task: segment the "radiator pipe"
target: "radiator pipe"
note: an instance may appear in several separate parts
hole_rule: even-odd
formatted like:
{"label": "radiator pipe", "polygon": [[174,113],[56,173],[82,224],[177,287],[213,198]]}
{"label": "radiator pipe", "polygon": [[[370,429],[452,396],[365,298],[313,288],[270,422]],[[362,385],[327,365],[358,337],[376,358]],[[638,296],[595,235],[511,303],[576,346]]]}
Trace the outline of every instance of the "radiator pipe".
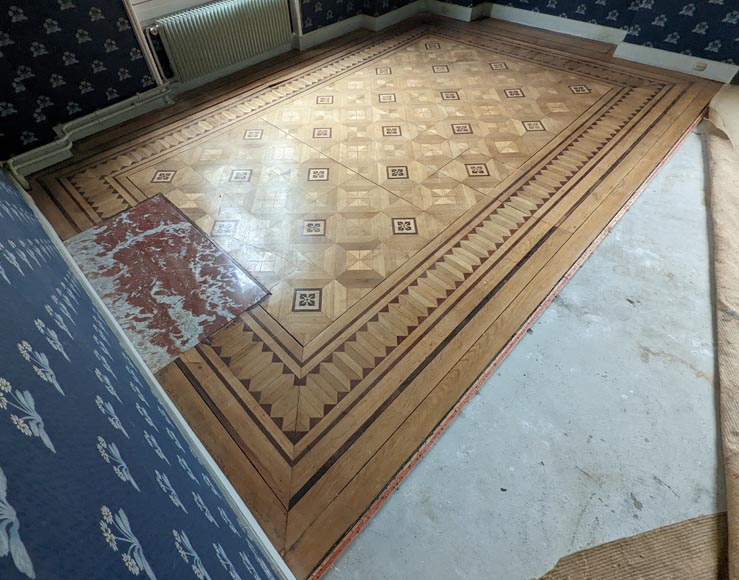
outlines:
{"label": "radiator pipe", "polygon": [[132,25],[133,29],[142,51],[144,57],[150,71],[151,75],[157,86],[163,86],[165,81],[160,73],[153,54],[145,37],[143,32],[143,28],[135,12],[130,0],[122,0],[127,13]]}

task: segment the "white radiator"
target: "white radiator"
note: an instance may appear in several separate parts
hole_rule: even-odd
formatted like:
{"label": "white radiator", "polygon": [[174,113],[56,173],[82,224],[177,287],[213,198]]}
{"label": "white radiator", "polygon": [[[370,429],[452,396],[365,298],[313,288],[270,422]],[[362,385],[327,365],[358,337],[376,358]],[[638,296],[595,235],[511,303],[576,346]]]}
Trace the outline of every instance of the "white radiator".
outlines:
{"label": "white radiator", "polygon": [[177,79],[182,82],[208,75],[290,43],[292,37],[288,0],[222,0],[163,17],[156,20],[166,51]]}

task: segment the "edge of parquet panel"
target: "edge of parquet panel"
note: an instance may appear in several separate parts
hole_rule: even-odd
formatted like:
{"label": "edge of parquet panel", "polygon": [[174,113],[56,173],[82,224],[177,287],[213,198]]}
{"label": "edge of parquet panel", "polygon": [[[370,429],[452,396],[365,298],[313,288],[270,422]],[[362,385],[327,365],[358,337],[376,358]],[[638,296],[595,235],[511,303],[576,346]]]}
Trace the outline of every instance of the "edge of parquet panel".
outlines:
{"label": "edge of parquet panel", "polygon": [[[664,130],[645,156],[635,152],[638,161],[599,204],[573,233],[559,228],[537,251],[537,257],[547,254],[545,265],[531,279],[525,276],[526,270],[535,266],[523,266],[515,276],[525,279],[522,290],[503,314],[495,318],[493,322],[435,386],[424,400],[356,474],[350,482],[286,552],[285,559],[298,578],[306,577],[326,558],[331,558],[331,548],[357,522],[413,455],[429,437],[428,426],[432,422],[438,427],[497,355],[504,349],[521,325],[515,311],[534,312],[584,251],[608,225],[618,211],[635,193],[663,157],[702,113],[717,87],[707,84],[686,106],[679,116],[684,122],[678,124],[667,119],[662,122]],[[461,332],[468,333],[475,326],[491,320],[483,315]],[[290,535],[291,512],[288,516],[288,539]],[[578,220],[571,216],[565,226]],[[337,535],[334,530],[343,528],[343,532]],[[367,507],[357,509],[360,504]]]}
{"label": "edge of parquet panel", "polygon": [[[652,79],[675,85],[667,92],[686,88],[690,97],[678,106],[662,106],[665,111],[646,142],[616,146],[596,158],[625,160],[619,174],[603,177],[596,174],[582,180],[589,187],[597,187],[590,196],[562,205],[526,228],[535,234],[501,262],[500,272],[485,279],[500,290],[492,301],[489,290],[477,287],[464,297],[464,310],[477,311],[465,324],[447,321],[438,328],[430,327],[423,339],[442,343],[435,358],[406,380],[409,371],[415,369],[423,355],[413,352],[389,371],[386,381],[405,384],[401,394],[388,403],[386,411],[351,444],[369,453],[340,455],[300,498],[293,495],[311,475],[309,468],[324,461],[318,454],[314,463],[291,467],[266,440],[271,435],[238,422],[239,414],[228,416],[239,399],[240,380],[228,377],[225,366],[208,355],[208,347],[186,353],[179,362],[158,373],[158,378],[236,488],[300,580],[308,576],[367,512],[430,437],[447,421],[491,360],[499,356],[552,291],[623,206],[627,204],[664,155],[700,113],[718,86],[680,74],[612,58],[605,44],[581,40],[570,45],[564,35],[491,20],[467,24],[434,17],[416,17],[380,33],[361,32],[343,37],[289,60],[283,55],[252,70],[195,90],[175,106],[132,121],[109,131],[110,140],[95,135],[78,146],[79,156],[62,166],[64,170],[84,166],[95,148],[105,142],[107,154],[127,147],[130,141],[163,134],[171,124],[181,123],[194,112],[212,111],[288,79],[311,67],[330,62],[342,53],[369,46],[384,36],[423,24],[443,22],[449,30],[501,35],[522,46],[531,43],[561,56],[576,55],[582,62],[604,62],[623,72],[641,71]],[[75,187],[64,188],[63,179],[53,183],[61,203],[57,205],[42,188],[44,176],[60,169],[58,165],[32,179],[34,198],[63,238],[75,233],[72,223],[90,223],[90,215],[74,197]],[[381,387],[369,395],[354,412],[357,417],[384,403]],[[459,251],[460,268],[474,264],[474,246]],[[116,206],[122,195],[111,185],[112,198],[103,202]],[[240,402],[258,415],[261,411],[245,397]],[[446,343],[450,324],[462,328]],[[407,299],[408,308],[424,306]],[[404,312],[396,311],[401,327]],[[291,446],[281,440],[283,453]],[[230,387],[233,400],[225,393]]]}

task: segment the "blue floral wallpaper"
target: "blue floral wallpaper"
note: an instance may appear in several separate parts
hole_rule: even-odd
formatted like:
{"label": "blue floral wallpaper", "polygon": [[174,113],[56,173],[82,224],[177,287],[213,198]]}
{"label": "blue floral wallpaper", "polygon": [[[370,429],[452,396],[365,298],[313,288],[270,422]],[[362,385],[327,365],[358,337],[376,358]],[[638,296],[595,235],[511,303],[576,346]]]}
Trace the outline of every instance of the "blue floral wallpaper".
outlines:
{"label": "blue floral wallpaper", "polygon": [[615,0],[504,0],[501,4],[627,30],[627,42],[739,65],[739,1],[730,0]]}
{"label": "blue floral wallpaper", "polygon": [[43,0],[37,3],[18,0],[3,0],[0,4],[0,77],[3,81],[0,91],[0,160],[55,139],[54,126],[127,98],[154,85],[121,0]]}
{"label": "blue floral wallpaper", "polygon": [[342,21],[362,13],[366,10],[371,10],[372,0],[302,0],[301,5],[302,27],[303,33],[311,32],[322,27]]}
{"label": "blue floral wallpaper", "polygon": [[18,192],[0,172],[0,299],[3,311],[3,328],[0,334],[0,575],[3,580],[34,578],[46,580],[147,578],[163,580],[186,579],[274,580],[282,577],[262,554],[253,536],[240,525],[238,518],[105,322]]}
{"label": "blue floral wallpaper", "polygon": [[[633,43],[735,64],[739,63],[739,3],[735,0],[707,0],[692,2],[682,0],[500,0],[501,4],[627,30],[626,41]],[[302,0],[303,31],[306,33],[360,14],[378,16],[408,4],[411,0]],[[446,0],[452,3],[470,7],[479,4],[483,0]]]}

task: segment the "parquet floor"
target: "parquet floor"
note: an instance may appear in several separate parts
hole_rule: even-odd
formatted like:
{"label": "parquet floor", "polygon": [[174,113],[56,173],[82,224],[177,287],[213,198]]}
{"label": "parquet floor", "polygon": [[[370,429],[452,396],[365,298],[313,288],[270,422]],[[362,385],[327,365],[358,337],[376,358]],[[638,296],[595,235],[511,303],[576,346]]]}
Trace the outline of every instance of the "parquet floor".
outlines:
{"label": "parquet floor", "polygon": [[79,159],[33,179],[32,195],[64,238],[162,192],[272,292],[270,296],[161,371],[158,378],[249,505],[298,578],[307,577],[355,523],[493,359],[706,107],[719,85],[610,58],[608,46],[490,20],[469,24],[425,17],[377,34],[359,33],[290,62],[265,66],[257,80],[237,81],[193,98],[191,110],[164,111],[111,133],[107,149],[95,151],[101,140],[82,146]]}

